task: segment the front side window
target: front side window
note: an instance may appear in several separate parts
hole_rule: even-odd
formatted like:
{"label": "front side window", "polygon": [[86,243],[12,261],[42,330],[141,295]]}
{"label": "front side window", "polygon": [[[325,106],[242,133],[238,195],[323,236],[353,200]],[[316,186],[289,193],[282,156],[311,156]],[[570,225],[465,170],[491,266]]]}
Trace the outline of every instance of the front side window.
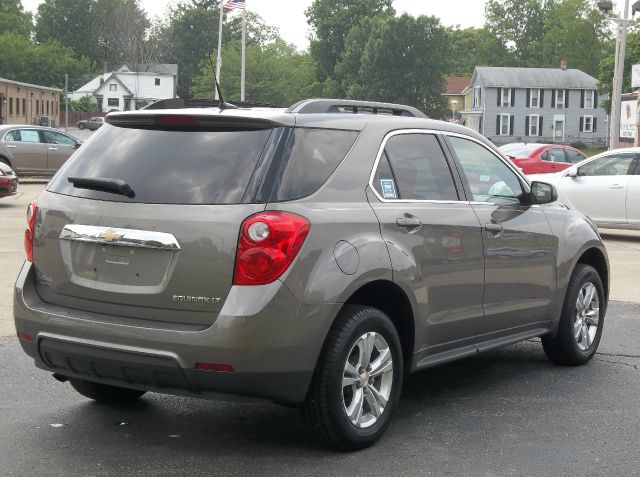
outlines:
{"label": "front side window", "polygon": [[485,147],[471,140],[451,136],[450,142],[461,165],[474,201],[491,203],[501,205],[520,205],[523,194],[523,189],[516,173],[512,170],[499,158]]}
{"label": "front side window", "polygon": [[44,134],[46,142],[49,143],[63,145],[75,145],[76,141],[70,137],[60,133],[52,131],[44,131]]}
{"label": "front side window", "polygon": [[578,176],[609,176],[630,175],[634,172],[630,169],[634,163],[635,155],[633,154],[622,154],[603,157],[592,161],[582,166],[578,170]]}
{"label": "front side window", "polygon": [[437,139],[433,134],[401,134],[391,137],[387,142],[374,179],[374,187],[383,198],[388,199],[419,200],[436,200],[455,201],[459,200],[454,181],[447,160]]}
{"label": "front side window", "polygon": [[555,107],[559,109],[565,108],[565,90],[561,89],[560,90],[556,90],[556,102]]}

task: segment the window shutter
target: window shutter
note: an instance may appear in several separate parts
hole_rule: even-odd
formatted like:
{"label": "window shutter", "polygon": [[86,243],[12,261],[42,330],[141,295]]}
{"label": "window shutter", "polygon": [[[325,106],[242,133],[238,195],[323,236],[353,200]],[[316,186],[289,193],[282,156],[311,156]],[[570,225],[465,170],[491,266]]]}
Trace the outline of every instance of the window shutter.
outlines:
{"label": "window shutter", "polygon": [[515,88],[512,88],[511,91],[511,102],[510,106],[513,107],[515,106]]}
{"label": "window shutter", "polygon": [[540,108],[544,107],[544,89],[540,89],[540,97],[539,102]]}
{"label": "window shutter", "polygon": [[579,122],[579,132],[584,132],[584,117],[580,117]]}
{"label": "window shutter", "polygon": [[502,88],[497,88],[497,106],[500,107],[501,105],[502,92]]}
{"label": "window shutter", "polygon": [[515,135],[513,134],[514,130],[514,116],[512,115],[510,115],[510,120],[509,135],[511,136]]}
{"label": "window shutter", "polygon": [[565,102],[564,106],[565,108],[569,108],[569,94],[570,90],[566,89],[568,90],[565,90]]}
{"label": "window shutter", "polygon": [[552,108],[556,108],[556,89],[552,90],[552,94],[551,105]]}
{"label": "window shutter", "polygon": [[597,119],[595,116],[592,120],[592,130],[593,132],[597,132]]}
{"label": "window shutter", "polygon": [[594,92],[594,102],[593,107],[597,109],[599,107],[598,102],[598,94],[597,90],[595,91]]}
{"label": "window shutter", "polygon": [[529,129],[530,121],[530,116],[526,116],[525,119],[525,136],[529,136],[530,128]]}
{"label": "window shutter", "polygon": [[497,115],[496,122],[496,135],[500,135],[501,134],[500,125],[500,115]]}
{"label": "window shutter", "polygon": [[529,88],[527,89],[526,98],[526,103],[525,107],[530,107],[531,103],[531,89]]}
{"label": "window shutter", "polygon": [[543,135],[543,130],[542,132],[543,126],[543,117],[541,116],[539,117],[538,130],[538,135],[541,136]]}
{"label": "window shutter", "polygon": [[580,108],[583,109],[584,109],[585,105],[585,90],[581,90],[581,99]]}

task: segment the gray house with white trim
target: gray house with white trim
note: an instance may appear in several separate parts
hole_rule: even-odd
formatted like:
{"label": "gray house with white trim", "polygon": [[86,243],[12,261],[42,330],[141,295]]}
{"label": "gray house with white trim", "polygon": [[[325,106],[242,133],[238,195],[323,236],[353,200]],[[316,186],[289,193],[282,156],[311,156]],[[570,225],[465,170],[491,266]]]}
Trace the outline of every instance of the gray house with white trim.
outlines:
{"label": "gray house with white trim", "polygon": [[589,144],[605,144],[607,136],[607,113],[601,105],[602,98],[597,93],[597,79],[577,69],[489,67],[476,67],[467,94],[466,108],[461,112],[465,125],[481,133],[497,144],[515,142],[570,143],[579,141]]}

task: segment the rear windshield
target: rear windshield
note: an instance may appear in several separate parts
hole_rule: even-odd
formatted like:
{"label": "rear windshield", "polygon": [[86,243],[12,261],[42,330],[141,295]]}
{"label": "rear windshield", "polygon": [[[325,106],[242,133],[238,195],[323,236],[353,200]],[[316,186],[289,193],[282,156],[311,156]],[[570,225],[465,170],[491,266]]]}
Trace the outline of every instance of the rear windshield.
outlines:
{"label": "rear windshield", "polygon": [[539,144],[508,144],[498,148],[505,154],[516,157],[526,157],[540,148],[542,146]]}
{"label": "rear windshield", "polygon": [[[164,131],[122,128],[105,124],[90,140],[79,149],[61,173],[56,176],[48,188],[52,192],[79,197],[112,201],[169,204],[232,204],[241,202],[252,174],[271,133],[271,129],[263,130],[214,132]],[[130,185],[135,194],[133,198],[105,192],[77,188],[68,182],[69,177],[109,178],[124,181]]]}

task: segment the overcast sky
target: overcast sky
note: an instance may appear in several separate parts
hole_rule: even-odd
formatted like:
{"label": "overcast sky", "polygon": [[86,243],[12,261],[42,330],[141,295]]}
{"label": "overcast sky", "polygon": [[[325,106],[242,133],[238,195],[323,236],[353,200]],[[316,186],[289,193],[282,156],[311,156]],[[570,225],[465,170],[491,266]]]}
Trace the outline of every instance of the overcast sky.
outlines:
{"label": "overcast sky", "polygon": [[[304,12],[313,0],[246,0],[248,9],[257,13],[269,24],[278,27],[284,39],[296,45],[300,50],[308,47],[308,26]],[[482,26],[484,22],[484,0],[394,0],[395,9],[400,13],[406,12],[416,16],[420,14],[438,16],[445,26],[459,25],[463,27]],[[148,13],[150,17],[163,16],[168,6],[178,3],[178,0],[140,0],[140,4]],[[35,12],[41,0],[22,0],[24,8]]]}

